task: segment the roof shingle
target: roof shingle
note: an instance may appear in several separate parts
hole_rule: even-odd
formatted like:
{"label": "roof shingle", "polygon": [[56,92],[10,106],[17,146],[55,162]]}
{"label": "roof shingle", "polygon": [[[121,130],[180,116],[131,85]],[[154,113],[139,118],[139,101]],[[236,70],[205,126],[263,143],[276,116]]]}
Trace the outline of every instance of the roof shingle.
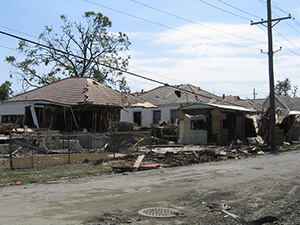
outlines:
{"label": "roof shingle", "polygon": [[[207,103],[220,99],[219,97],[213,94],[194,86],[190,85],[179,85],[177,86],[161,86],[153,89],[147,92],[146,92],[139,96],[142,100],[146,101],[158,106],[161,105],[181,104],[194,103],[198,102],[196,99],[196,94],[202,99],[200,101],[204,103]],[[177,96],[175,93],[176,90],[180,92],[180,96]],[[193,91],[196,93],[195,95]]]}
{"label": "roof shingle", "polygon": [[59,104],[74,105],[90,104],[95,105],[112,106],[116,106],[121,107],[121,96],[119,92],[105,85],[99,83],[89,78],[81,77],[74,77],[70,78],[67,78],[35,89],[15,96],[6,101],[47,101]]}

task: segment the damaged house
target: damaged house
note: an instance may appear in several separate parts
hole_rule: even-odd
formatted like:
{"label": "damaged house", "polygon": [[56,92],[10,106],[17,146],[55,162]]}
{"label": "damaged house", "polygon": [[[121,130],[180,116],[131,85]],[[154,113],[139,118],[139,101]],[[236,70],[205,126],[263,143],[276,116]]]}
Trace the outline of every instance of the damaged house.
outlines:
{"label": "damaged house", "polygon": [[[300,98],[292,98],[288,96],[275,95],[276,132],[277,140],[277,144],[281,144],[285,141],[289,142],[300,141]],[[261,136],[264,141],[268,142],[269,134],[268,122],[269,110],[268,112],[269,104],[269,98],[255,99],[246,99],[248,100],[241,99],[237,96],[226,96],[225,101],[232,104],[244,107],[250,109],[256,109],[260,114],[256,118],[256,133]],[[254,120],[255,122],[255,117],[252,117]]]}
{"label": "damaged house", "polygon": [[[291,142],[296,141],[300,141],[300,98],[293,98],[286,96],[275,95],[275,105],[276,125],[277,143],[280,144],[286,141]],[[267,140],[268,134],[268,130],[265,125],[266,124],[265,120],[268,114],[269,102],[269,98],[267,98],[263,104],[262,111],[262,125],[260,131],[261,135],[263,135]]]}
{"label": "damaged house", "polygon": [[141,100],[140,98],[132,94],[128,93],[122,93],[123,97],[122,99],[123,99],[122,105],[123,107],[121,111],[121,116],[120,121],[123,122],[128,122],[136,124],[138,126],[145,126],[145,120],[142,121],[142,118],[146,118],[151,116],[146,114],[150,112],[151,112],[152,109],[156,109],[158,107],[146,101]]}
{"label": "damaged house", "polygon": [[[192,85],[186,84],[185,85],[169,86],[160,86],[149,91],[140,93],[138,96],[142,101],[150,103],[156,107],[144,108],[146,107],[127,109],[127,112],[122,112],[121,118],[125,121],[138,123],[142,126],[158,126],[162,124],[178,124],[178,111],[179,107],[183,106],[200,101],[206,102],[210,102],[216,99],[219,99],[219,97],[201,89]],[[197,91],[198,95],[195,94]]]}
{"label": "damaged house", "polygon": [[229,104],[211,103],[203,103],[199,102],[186,106],[180,108],[179,113],[179,142],[185,144],[206,144],[211,143],[226,144],[239,140],[244,140],[248,137],[256,137],[255,127],[251,115],[258,112],[254,109],[248,109],[244,107]]}
{"label": "damaged house", "polygon": [[127,112],[127,118],[129,122],[135,122],[137,116],[143,126],[162,126],[172,124],[178,125],[177,142],[184,144],[205,144],[212,143],[227,144],[233,140],[243,140],[247,137],[256,137],[254,122],[250,115],[257,113],[258,109],[246,102],[243,106],[228,103],[221,97],[215,95],[204,90],[189,84],[174,86],[161,86],[140,94],[138,98],[151,103],[157,106],[156,108],[147,109],[143,108],[135,108]]}
{"label": "damaged house", "polygon": [[13,97],[1,103],[0,108],[0,113],[1,123],[4,124],[18,120],[20,125],[35,128],[44,128],[53,130],[68,131],[81,130],[85,129],[89,131],[108,131],[110,122],[120,121],[120,111],[122,107],[122,96],[120,92],[116,91],[109,87],[99,83],[89,78],[74,77],[61,80],[35,89]]}

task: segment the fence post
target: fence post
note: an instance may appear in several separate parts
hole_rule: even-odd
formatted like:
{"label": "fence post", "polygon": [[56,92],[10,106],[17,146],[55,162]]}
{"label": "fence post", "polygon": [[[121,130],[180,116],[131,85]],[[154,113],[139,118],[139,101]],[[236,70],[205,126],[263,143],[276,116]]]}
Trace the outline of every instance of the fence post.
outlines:
{"label": "fence post", "polygon": [[31,150],[32,158],[31,162],[32,166],[33,169],[34,167],[34,156],[33,147]]}
{"label": "fence post", "polygon": [[88,135],[88,153],[90,151],[91,147],[91,137],[89,133]]}
{"label": "fence post", "polygon": [[71,163],[70,156],[70,137],[68,134],[68,163],[70,164]]}
{"label": "fence post", "polygon": [[10,132],[10,157],[9,155],[10,159],[10,170],[14,170],[13,164],[12,149],[12,135]]}
{"label": "fence post", "polygon": [[151,132],[150,130],[149,139],[150,152],[152,152],[152,139],[151,136],[152,138]]}
{"label": "fence post", "polygon": [[63,131],[62,138],[63,136],[62,141],[62,146],[63,144],[62,148],[64,151],[65,147],[65,143],[64,145],[65,137],[64,133]]}

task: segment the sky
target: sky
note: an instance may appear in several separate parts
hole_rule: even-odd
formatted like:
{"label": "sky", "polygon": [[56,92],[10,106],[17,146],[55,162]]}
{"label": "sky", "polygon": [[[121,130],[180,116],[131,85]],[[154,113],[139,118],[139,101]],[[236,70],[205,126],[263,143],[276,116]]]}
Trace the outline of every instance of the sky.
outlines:
{"label": "sky", "polygon": [[[129,71],[170,85],[191,84],[217,95],[237,95],[243,98],[253,98],[255,88],[256,98],[264,98],[269,94],[268,50],[267,27],[260,25],[251,25],[251,21],[267,20],[267,13],[266,0],[137,0],[1,0],[0,5],[0,30],[35,41],[46,25],[52,25],[53,29],[58,31],[62,23],[60,15],[65,14],[72,21],[83,21],[82,16],[86,11],[100,12],[109,17],[112,22],[111,32],[123,32],[127,34],[131,42],[130,49],[126,54],[130,55]],[[274,75],[275,85],[278,80],[282,81],[288,78],[293,86],[299,86],[297,96],[300,96],[300,4],[300,0],[272,0],[272,18],[287,17],[290,13],[293,18],[281,21],[273,27],[274,65]],[[21,82],[14,76],[11,80],[9,76],[13,68],[4,61],[6,56],[14,55],[18,58],[23,58],[17,50],[18,40],[4,35],[0,33],[0,84],[7,80],[13,83],[12,87],[15,94],[20,93],[22,89]],[[125,75],[131,92],[146,91],[159,86],[159,84],[129,75]]]}

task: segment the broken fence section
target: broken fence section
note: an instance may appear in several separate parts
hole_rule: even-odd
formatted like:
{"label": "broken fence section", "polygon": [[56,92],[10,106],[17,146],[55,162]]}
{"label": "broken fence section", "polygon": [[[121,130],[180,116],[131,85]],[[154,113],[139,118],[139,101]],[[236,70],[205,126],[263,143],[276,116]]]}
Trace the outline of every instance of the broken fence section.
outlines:
{"label": "broken fence section", "polygon": [[[113,153],[114,158],[116,153],[118,153],[130,150],[136,151],[139,146],[147,145],[151,147],[151,136],[150,132],[118,132],[96,133],[88,133],[86,132],[74,134],[69,134],[49,131],[51,132],[35,132],[16,134],[18,133],[11,133],[6,139],[6,143],[2,143],[0,147],[0,160],[2,161],[0,169],[16,169],[39,168],[77,162],[77,158],[79,159],[78,155],[86,154],[86,159],[95,160],[102,154]],[[99,153],[94,155],[90,153]]]}

